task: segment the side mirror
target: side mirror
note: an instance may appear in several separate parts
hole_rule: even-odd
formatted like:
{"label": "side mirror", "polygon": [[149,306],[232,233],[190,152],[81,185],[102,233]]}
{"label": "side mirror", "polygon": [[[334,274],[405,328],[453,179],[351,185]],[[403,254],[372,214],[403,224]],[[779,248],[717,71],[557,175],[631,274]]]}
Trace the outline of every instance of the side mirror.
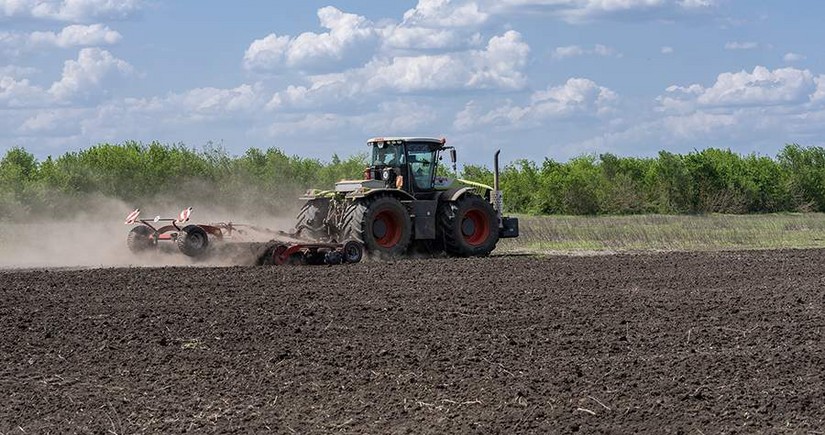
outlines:
{"label": "side mirror", "polygon": [[454,149],[450,149],[450,157],[452,164],[452,168],[453,172],[457,172],[457,153],[455,149],[453,148]]}

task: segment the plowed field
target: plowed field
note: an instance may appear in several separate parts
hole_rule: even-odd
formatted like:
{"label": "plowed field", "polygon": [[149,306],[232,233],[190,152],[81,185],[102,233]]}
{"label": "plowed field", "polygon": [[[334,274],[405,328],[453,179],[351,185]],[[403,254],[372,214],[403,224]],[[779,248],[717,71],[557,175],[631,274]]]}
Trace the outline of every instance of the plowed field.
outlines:
{"label": "plowed field", "polygon": [[181,431],[307,433],[350,432],[391,433],[697,433],[813,432],[825,429],[825,250],[720,252],[531,257],[503,256],[480,259],[411,260],[338,266],[145,268],[0,271],[0,433],[173,433]]}

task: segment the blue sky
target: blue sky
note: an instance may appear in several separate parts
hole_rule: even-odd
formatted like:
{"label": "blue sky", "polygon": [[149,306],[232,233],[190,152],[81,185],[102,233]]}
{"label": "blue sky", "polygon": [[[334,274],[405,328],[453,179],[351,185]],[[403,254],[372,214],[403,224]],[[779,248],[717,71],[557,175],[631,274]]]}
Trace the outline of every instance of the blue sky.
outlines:
{"label": "blue sky", "polygon": [[238,155],[250,147],[278,147],[290,154],[329,159],[333,153],[344,156],[363,151],[366,138],[384,135],[444,136],[458,148],[462,162],[486,164],[495,148],[502,148],[505,159],[562,160],[589,152],[649,157],[661,150],[684,152],[713,146],[773,156],[786,143],[823,146],[825,134],[825,53],[819,45],[825,38],[825,2],[808,0],[790,2],[742,0],[576,0],[262,1],[229,2],[126,0],[0,0],[0,152],[21,145],[41,158],[84,148],[100,142],[157,141],[201,147],[210,142]]}

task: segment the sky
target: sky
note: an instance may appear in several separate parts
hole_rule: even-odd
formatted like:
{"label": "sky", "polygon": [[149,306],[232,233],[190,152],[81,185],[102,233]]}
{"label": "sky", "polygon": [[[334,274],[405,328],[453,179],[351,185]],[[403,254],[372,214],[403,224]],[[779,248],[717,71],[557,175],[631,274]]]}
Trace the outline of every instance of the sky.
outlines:
{"label": "sky", "polygon": [[128,140],[219,147],[236,156],[251,147],[281,149],[288,154],[329,160],[334,153],[344,157],[366,150],[366,139],[377,136],[441,136],[458,149],[461,163],[487,164],[499,148],[504,160],[565,160],[585,154],[611,153],[623,156],[653,156],[661,150],[680,153],[712,147],[773,156],[787,143],[817,146],[825,145],[825,26],[821,26],[825,3],[819,0],[774,1],[754,0],[301,0],[249,0],[241,2],[205,2],[201,0],[0,0],[0,153],[19,145],[41,158],[83,149],[98,143],[120,143]]}

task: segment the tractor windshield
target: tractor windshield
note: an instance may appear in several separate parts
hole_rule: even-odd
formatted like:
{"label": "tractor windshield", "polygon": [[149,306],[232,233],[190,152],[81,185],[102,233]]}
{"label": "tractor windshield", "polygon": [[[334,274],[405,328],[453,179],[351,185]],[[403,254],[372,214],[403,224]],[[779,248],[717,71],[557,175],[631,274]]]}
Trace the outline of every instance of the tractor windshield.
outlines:
{"label": "tractor windshield", "polygon": [[437,150],[432,147],[432,145],[424,143],[408,143],[407,150],[410,167],[410,171],[413,177],[416,190],[429,190],[433,188],[433,180]]}
{"label": "tractor windshield", "polygon": [[402,145],[398,144],[390,145],[382,142],[378,142],[373,147],[372,166],[385,166],[398,167],[404,164],[404,154]]}

